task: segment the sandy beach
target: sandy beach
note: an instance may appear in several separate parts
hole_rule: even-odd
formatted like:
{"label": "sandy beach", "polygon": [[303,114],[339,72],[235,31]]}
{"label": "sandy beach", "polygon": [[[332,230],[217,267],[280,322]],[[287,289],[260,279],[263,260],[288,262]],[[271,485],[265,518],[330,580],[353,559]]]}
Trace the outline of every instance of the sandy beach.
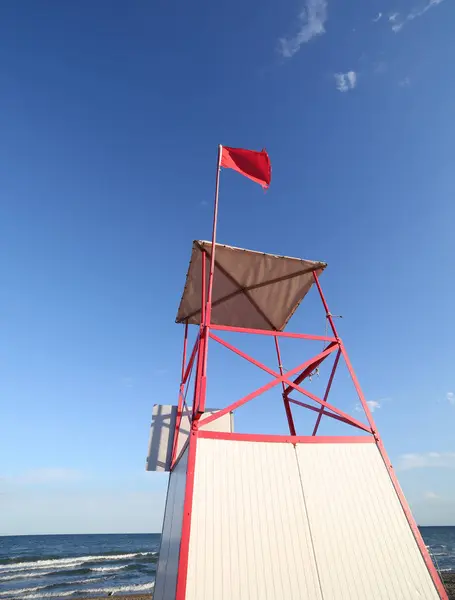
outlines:
{"label": "sandy beach", "polygon": [[[109,598],[114,598],[117,600],[152,600],[152,594],[127,595],[118,595],[114,594],[113,596],[109,596]],[[100,598],[107,598],[108,596],[104,595],[106,596],[99,596],[91,598],[84,598],[80,600],[100,600]]]}
{"label": "sandy beach", "polygon": [[455,600],[455,573],[442,573],[441,575],[447,591],[448,593],[449,600]]}

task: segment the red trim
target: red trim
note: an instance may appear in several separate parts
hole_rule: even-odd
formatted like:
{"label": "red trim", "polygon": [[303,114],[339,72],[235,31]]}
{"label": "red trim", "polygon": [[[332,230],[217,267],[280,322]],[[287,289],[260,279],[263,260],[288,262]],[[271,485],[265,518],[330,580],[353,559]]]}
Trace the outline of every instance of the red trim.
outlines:
{"label": "red trim", "polygon": [[190,439],[188,453],[187,475],[186,479],[181,536],[177,576],[175,600],[185,600],[187,579],[189,550],[191,523],[191,515],[193,499],[197,436],[197,432],[193,431],[190,434]]}
{"label": "red trim", "polygon": [[375,443],[374,436],[290,436],[275,435],[259,434],[246,434],[208,431],[199,429],[198,434],[198,438],[211,439],[215,439],[231,441],[260,442],[285,443],[290,443],[294,444],[305,443],[317,444],[324,443]]}
{"label": "red trim", "polygon": [[264,335],[293,338],[313,340],[319,341],[334,342],[338,341],[334,337],[322,336],[306,334],[302,334],[280,331],[256,329],[217,325],[211,324],[211,329],[216,330],[251,334]]}

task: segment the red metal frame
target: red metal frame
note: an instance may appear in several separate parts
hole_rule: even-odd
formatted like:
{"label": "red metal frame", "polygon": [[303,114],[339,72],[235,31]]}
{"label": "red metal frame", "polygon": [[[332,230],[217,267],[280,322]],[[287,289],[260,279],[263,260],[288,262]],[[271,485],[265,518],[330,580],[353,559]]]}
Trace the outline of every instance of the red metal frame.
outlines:
{"label": "red metal frame", "polygon": [[[331,373],[324,396],[324,401],[326,401],[332,385],[334,377],[338,364],[341,353],[342,351],[338,350]],[[324,411],[324,407],[322,406],[319,413],[312,435],[315,436],[319,427]]]}
{"label": "red metal frame", "polygon": [[186,356],[187,352],[188,330],[188,322],[186,322],[184,331],[183,354],[182,358],[181,381],[179,391],[179,395],[175,429],[173,443],[173,446],[171,458],[171,466],[174,464],[176,451],[177,449],[178,437],[175,433],[179,431],[181,422],[182,412],[184,399],[185,373]]}
{"label": "red metal frame", "polygon": [[[296,434],[295,426],[289,401],[289,399],[285,392],[286,388],[284,381],[282,381],[283,397],[283,401],[284,405],[290,433],[294,437]],[[276,350],[279,370],[282,377],[283,375],[283,369],[280,349],[278,340],[277,336],[274,336]]]}
{"label": "red metal frame", "polygon": [[191,523],[191,514],[193,499],[194,481],[197,443],[197,435],[196,431],[191,431],[188,449],[188,459],[186,481],[182,526],[176,588],[175,600],[185,600],[187,580],[190,535]]}
{"label": "red metal frame", "polygon": [[374,436],[294,436],[234,433],[199,430],[197,435],[198,439],[215,439],[231,441],[259,442],[276,443],[289,443],[293,444],[304,443],[308,443],[312,444],[317,443],[375,443]]}
{"label": "red metal frame", "polygon": [[[424,543],[399,484],[378,432],[373,418],[342,341],[339,336],[320,284],[317,272],[313,272],[314,284],[317,289],[333,336],[320,336],[309,334],[226,326],[211,324],[212,296],[215,267],[216,237],[221,149],[221,145],[218,150],[217,172],[208,286],[206,282],[206,264],[208,253],[202,255],[201,325],[190,358],[186,364],[188,328],[185,324],[182,376],[179,392],[178,416],[176,421],[172,465],[175,465],[175,453],[184,402],[183,390],[196,363],[196,376],[192,406],[192,420],[188,448],[188,464],[176,592],[176,600],[185,600],[186,585],[196,453],[198,438],[259,442],[314,443],[375,443],[381,455],[401,505],[435,586],[442,600],[449,599]],[[272,376],[271,381],[208,417],[203,417],[206,404],[206,390],[208,347],[210,338]],[[290,435],[284,436],[210,432],[204,427],[281,383],[282,395]],[[345,361],[368,424],[363,423],[327,402],[341,357]],[[217,336],[214,331],[274,337],[279,373]],[[285,373],[282,366],[281,355],[278,341],[279,337],[323,342],[327,344],[322,352]],[[323,398],[319,398],[299,385],[335,350],[336,355]],[[334,419],[369,434],[360,436],[326,437],[317,435],[323,417]],[[291,404],[318,413],[311,435],[304,436],[297,435]],[[315,402],[316,406],[289,397],[290,392],[295,390]]]}
{"label": "red metal frame", "polygon": [[317,408],[306,403],[296,400],[292,398],[289,398],[289,402],[291,403],[316,412],[321,413],[322,408],[322,414],[331,418],[347,424],[351,425],[369,433],[371,433],[369,429],[365,426],[356,424],[345,418],[333,413],[324,410],[324,406]]}
{"label": "red metal frame", "polygon": [[336,338],[332,337],[290,332],[283,331],[269,330],[254,329],[230,326],[216,325],[212,324],[210,329],[214,330],[234,332],[240,333],[262,335],[270,336],[302,339],[318,341],[337,342]]}

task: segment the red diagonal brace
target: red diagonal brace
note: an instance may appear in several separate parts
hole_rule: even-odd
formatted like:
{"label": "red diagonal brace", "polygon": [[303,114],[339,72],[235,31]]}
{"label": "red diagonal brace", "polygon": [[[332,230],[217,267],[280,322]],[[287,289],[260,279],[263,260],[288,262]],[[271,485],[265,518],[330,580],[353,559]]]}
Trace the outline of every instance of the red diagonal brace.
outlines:
{"label": "red diagonal brace", "polygon": [[[317,361],[311,365],[300,374],[293,382],[298,385],[312,373],[323,361],[323,359]],[[287,396],[293,387],[289,386],[283,391]],[[326,349],[336,346],[338,342],[333,342],[328,345]]]}
{"label": "red diagonal brace", "polygon": [[200,335],[199,333],[196,339],[189,361],[182,380],[182,383],[186,383],[187,380],[192,368],[196,355],[199,345],[200,339]]}
{"label": "red diagonal brace", "polygon": [[[326,402],[330,391],[341,354],[341,350],[339,350],[336,356],[326,389],[323,400]],[[316,421],[313,431],[312,435],[315,436],[318,430],[323,414],[326,414],[321,406],[320,413]]]}
{"label": "red diagonal brace", "polygon": [[[323,400],[305,389],[300,387],[290,380],[285,378],[284,381],[288,383],[292,387],[304,395],[308,397],[318,403],[322,406],[337,414],[345,419],[351,424],[369,433],[373,433],[372,428],[368,427],[359,421],[328,403]],[[290,373],[287,374],[289,377]]]}
{"label": "red diagonal brace", "polygon": [[[360,427],[351,421],[346,419],[331,412],[327,412],[323,407],[319,408],[300,401],[298,401],[292,398],[289,398],[289,402],[296,405],[301,406],[312,411],[317,412],[331,418],[358,428],[364,431],[366,427]],[[367,430],[370,434],[371,434],[371,430]]]}
{"label": "red diagonal brace", "polygon": [[[268,367],[229,343],[215,335],[214,333],[210,332],[210,337],[233,352],[259,368],[276,377],[280,377],[280,375]],[[305,362],[300,368],[306,367],[310,368],[317,364],[321,364],[328,355],[335,350],[336,343],[329,345],[323,352]],[[298,372],[299,368],[296,368],[285,374],[284,377],[288,377],[292,374]]]}
{"label": "red diagonal brace", "polygon": [[[200,426],[206,425],[215,420],[232,411],[261,394],[267,391],[278,384],[283,381],[290,382],[285,378],[293,375],[303,369],[304,369],[316,359],[317,361],[322,355],[325,359],[334,349],[327,349],[322,353],[315,357],[303,363],[290,371],[284,376],[280,375],[228,343],[211,333],[210,337],[233,351],[275,377],[275,379],[244,397],[212,415],[199,421]],[[328,408],[332,409],[331,405],[327,405]],[[342,413],[341,416],[347,416]]]}

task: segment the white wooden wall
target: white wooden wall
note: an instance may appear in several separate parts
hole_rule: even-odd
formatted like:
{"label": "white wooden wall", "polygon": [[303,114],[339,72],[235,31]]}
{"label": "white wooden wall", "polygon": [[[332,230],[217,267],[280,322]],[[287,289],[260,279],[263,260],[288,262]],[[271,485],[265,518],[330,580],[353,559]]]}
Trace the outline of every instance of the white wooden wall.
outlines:
{"label": "white wooden wall", "polygon": [[[186,600],[437,600],[438,595],[403,512],[385,466],[375,444],[290,444],[199,439],[197,447]],[[162,600],[163,596],[156,595],[154,600]]]}

